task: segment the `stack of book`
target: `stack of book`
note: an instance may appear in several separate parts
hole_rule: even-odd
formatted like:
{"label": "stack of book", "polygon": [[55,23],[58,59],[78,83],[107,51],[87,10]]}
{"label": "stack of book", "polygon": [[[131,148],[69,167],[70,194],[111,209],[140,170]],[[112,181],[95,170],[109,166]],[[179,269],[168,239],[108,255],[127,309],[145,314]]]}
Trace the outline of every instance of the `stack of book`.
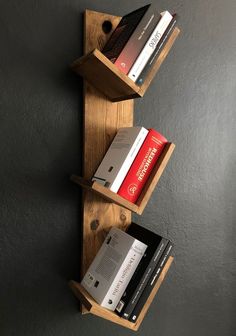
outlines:
{"label": "stack of book", "polygon": [[172,252],[173,246],[172,242],[141,226],[131,223],[126,232],[116,228],[111,229],[98,253],[85,275],[82,281],[83,286],[101,306],[116,312],[119,316],[132,322],[135,322],[139,316],[167,261]]}
{"label": "stack of book", "polygon": [[166,44],[168,38],[173,31],[177,21],[177,14],[172,15],[167,11],[159,13],[155,6],[156,5],[149,4],[123,17],[102,50],[103,54],[133,81],[140,85],[142,84],[151,69],[154,62],[158,57]]}
{"label": "stack of book", "polygon": [[96,181],[134,204],[137,200],[147,180],[151,173],[167,142],[166,138],[158,132],[153,129],[148,130],[143,127],[127,127],[119,129],[114,139],[92,179],[94,181]]}

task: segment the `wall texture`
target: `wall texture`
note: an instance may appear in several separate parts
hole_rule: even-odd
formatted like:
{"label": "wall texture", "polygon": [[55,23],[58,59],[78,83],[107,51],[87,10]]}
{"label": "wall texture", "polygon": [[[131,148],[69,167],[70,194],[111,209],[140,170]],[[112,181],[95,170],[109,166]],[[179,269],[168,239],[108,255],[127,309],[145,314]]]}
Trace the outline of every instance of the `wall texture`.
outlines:
{"label": "wall texture", "polygon": [[[145,4],[145,1],[116,1],[112,0],[90,1],[60,0],[36,1],[27,0],[19,1],[0,1],[1,44],[0,59],[0,285],[0,332],[2,336],[120,335],[132,335],[132,332],[92,316],[81,316],[78,312],[78,304],[67,287],[67,281],[72,278],[77,280],[79,269],[81,195],[79,189],[69,182],[69,175],[73,172],[81,173],[82,153],[82,80],[69,71],[68,64],[82,54],[82,13],[86,8],[118,15],[123,15]],[[175,262],[137,335],[200,336],[236,336],[235,312],[236,308],[235,286],[236,186],[235,172],[236,96],[236,0],[201,0],[197,1],[181,0],[159,0],[160,10],[168,9],[179,14],[182,33],[144,98],[135,102],[135,124],[158,129],[177,145],[176,150],[142,217],[134,216],[136,221],[172,239],[175,244]]]}

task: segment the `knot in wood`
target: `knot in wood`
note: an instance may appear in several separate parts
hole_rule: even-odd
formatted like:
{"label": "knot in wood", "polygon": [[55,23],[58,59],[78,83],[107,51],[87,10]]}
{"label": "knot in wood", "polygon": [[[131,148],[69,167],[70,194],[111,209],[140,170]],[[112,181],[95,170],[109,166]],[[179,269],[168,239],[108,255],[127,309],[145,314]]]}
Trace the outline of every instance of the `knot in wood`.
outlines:
{"label": "knot in wood", "polygon": [[91,230],[95,231],[98,227],[99,225],[99,220],[95,219],[97,220],[93,220],[90,225]]}
{"label": "knot in wood", "polygon": [[126,219],[125,213],[124,215],[123,212],[120,216],[121,221],[125,221]]}

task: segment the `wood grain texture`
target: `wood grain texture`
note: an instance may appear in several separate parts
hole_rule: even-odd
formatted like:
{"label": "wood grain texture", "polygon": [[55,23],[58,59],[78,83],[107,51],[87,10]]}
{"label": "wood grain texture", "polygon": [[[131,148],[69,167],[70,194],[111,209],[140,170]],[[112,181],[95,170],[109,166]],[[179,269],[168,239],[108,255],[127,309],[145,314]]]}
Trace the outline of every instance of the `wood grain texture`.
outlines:
{"label": "wood grain texture", "polygon": [[99,305],[90,295],[78,282],[72,281],[71,280],[69,284],[72,290],[76,297],[77,297],[90,313],[108,320],[112,322],[123,326],[132,330],[137,331],[143,320],[150,306],[156,295],[156,294],[160,287],[173,261],[173,257],[170,256],[160,275],[141,312],[136,322],[134,323],[120,317],[115,313],[104,308]]}
{"label": "wood grain texture", "polygon": [[90,83],[94,86],[101,92],[105,94],[111,101],[115,101],[126,100],[132,98],[136,98],[140,97],[139,93],[140,87],[135,84],[132,80],[123,73],[107,58],[97,49],[94,49],[92,52],[73,62],[71,66],[74,71],[84,77]]}
{"label": "wood grain texture", "polygon": [[[113,102],[143,97],[143,96],[151,83],[161,65],[167,56],[175,41],[180,32],[179,28],[176,27],[168,38],[166,43],[160,54],[155,61],[151,69],[142,86],[137,85],[102,54],[97,48],[93,49],[95,45],[91,42],[88,43],[87,54],[73,62],[71,66],[74,71],[84,77],[90,83],[106,96]],[[99,47],[103,46],[105,40],[100,33],[99,38]],[[96,31],[95,24],[88,28],[90,33],[92,34]],[[93,16],[95,12],[86,11],[88,18]],[[112,17],[112,18],[116,24],[120,20],[115,17]],[[103,14],[105,21],[107,18],[107,14]]]}
{"label": "wood grain texture", "polygon": [[154,167],[151,174],[148,179],[136,203],[135,204],[125,199],[116,193],[113,192],[108,189],[95,181],[87,180],[78,176],[74,175],[71,176],[71,180],[86,189],[98,194],[110,202],[117,204],[129,210],[138,214],[142,214],[164,170],[174,150],[175,146],[173,143],[167,143],[162,153]]}
{"label": "wood grain texture", "polygon": [[[84,123],[83,127],[84,131],[83,166],[83,177],[86,179],[91,179],[113,139],[117,131],[121,127],[128,127],[133,125],[133,99],[125,102],[113,103],[107,100],[105,96],[98,92],[98,90],[86,82],[84,84]],[[104,240],[105,236],[112,226],[115,226],[124,229],[131,223],[131,211],[107,201],[100,196],[88,190],[84,190],[83,195],[83,244],[81,268],[81,276],[84,275]],[[104,21],[111,21],[113,29],[118,23],[121,18],[105,14],[87,10],[85,11],[85,27],[84,50],[85,54],[95,48],[102,48],[104,44],[111,34],[105,34],[102,29],[102,25]]]}
{"label": "wood grain texture", "polygon": [[116,193],[113,192],[107,188],[95,181],[91,181],[86,180],[81,177],[75,175],[71,175],[71,180],[79,185],[84,188],[92,191],[93,192],[98,194],[110,202],[117,204],[129,210],[137,213],[138,211],[138,207],[136,204],[132,203],[120,196]]}

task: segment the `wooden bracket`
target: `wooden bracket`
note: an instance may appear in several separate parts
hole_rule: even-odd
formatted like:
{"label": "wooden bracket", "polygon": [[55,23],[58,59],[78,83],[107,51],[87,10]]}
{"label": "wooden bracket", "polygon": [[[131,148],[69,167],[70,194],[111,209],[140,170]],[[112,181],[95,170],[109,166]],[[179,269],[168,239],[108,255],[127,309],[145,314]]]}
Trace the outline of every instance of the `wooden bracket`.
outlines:
{"label": "wooden bracket", "polygon": [[74,61],[71,66],[75,72],[83,77],[100,91],[107,96],[107,98],[114,102],[130,99],[143,97],[145,93],[156,74],[169,52],[180,32],[179,28],[175,27],[173,31],[168,38],[166,43],[160,54],[154,62],[150,71],[145,79],[143,84],[139,86],[133,82],[130,78],[121,71],[97,49],[97,47],[82,57]]}
{"label": "wooden bracket", "polygon": [[174,150],[175,146],[173,143],[168,143],[165,147],[153,170],[140,195],[136,203],[135,204],[127,200],[103,186],[95,181],[94,182],[86,180],[81,177],[74,175],[71,176],[71,180],[84,188],[94,192],[98,194],[107,200],[114,203],[119,205],[127,209],[140,215],[142,213],[150,198],[152,193],[156,186],[170,158]]}
{"label": "wooden bracket", "polygon": [[133,323],[125,319],[120,317],[114,312],[104,308],[100,306],[80,284],[74,281],[70,281],[69,285],[75,295],[84,305],[88,311],[88,312],[105,319],[109,320],[114,323],[121,325],[124,327],[137,331],[143,320],[155,296],[171,265],[174,257],[170,256],[159,277],[155,285],[152,290],[148,299],[135,323]]}

